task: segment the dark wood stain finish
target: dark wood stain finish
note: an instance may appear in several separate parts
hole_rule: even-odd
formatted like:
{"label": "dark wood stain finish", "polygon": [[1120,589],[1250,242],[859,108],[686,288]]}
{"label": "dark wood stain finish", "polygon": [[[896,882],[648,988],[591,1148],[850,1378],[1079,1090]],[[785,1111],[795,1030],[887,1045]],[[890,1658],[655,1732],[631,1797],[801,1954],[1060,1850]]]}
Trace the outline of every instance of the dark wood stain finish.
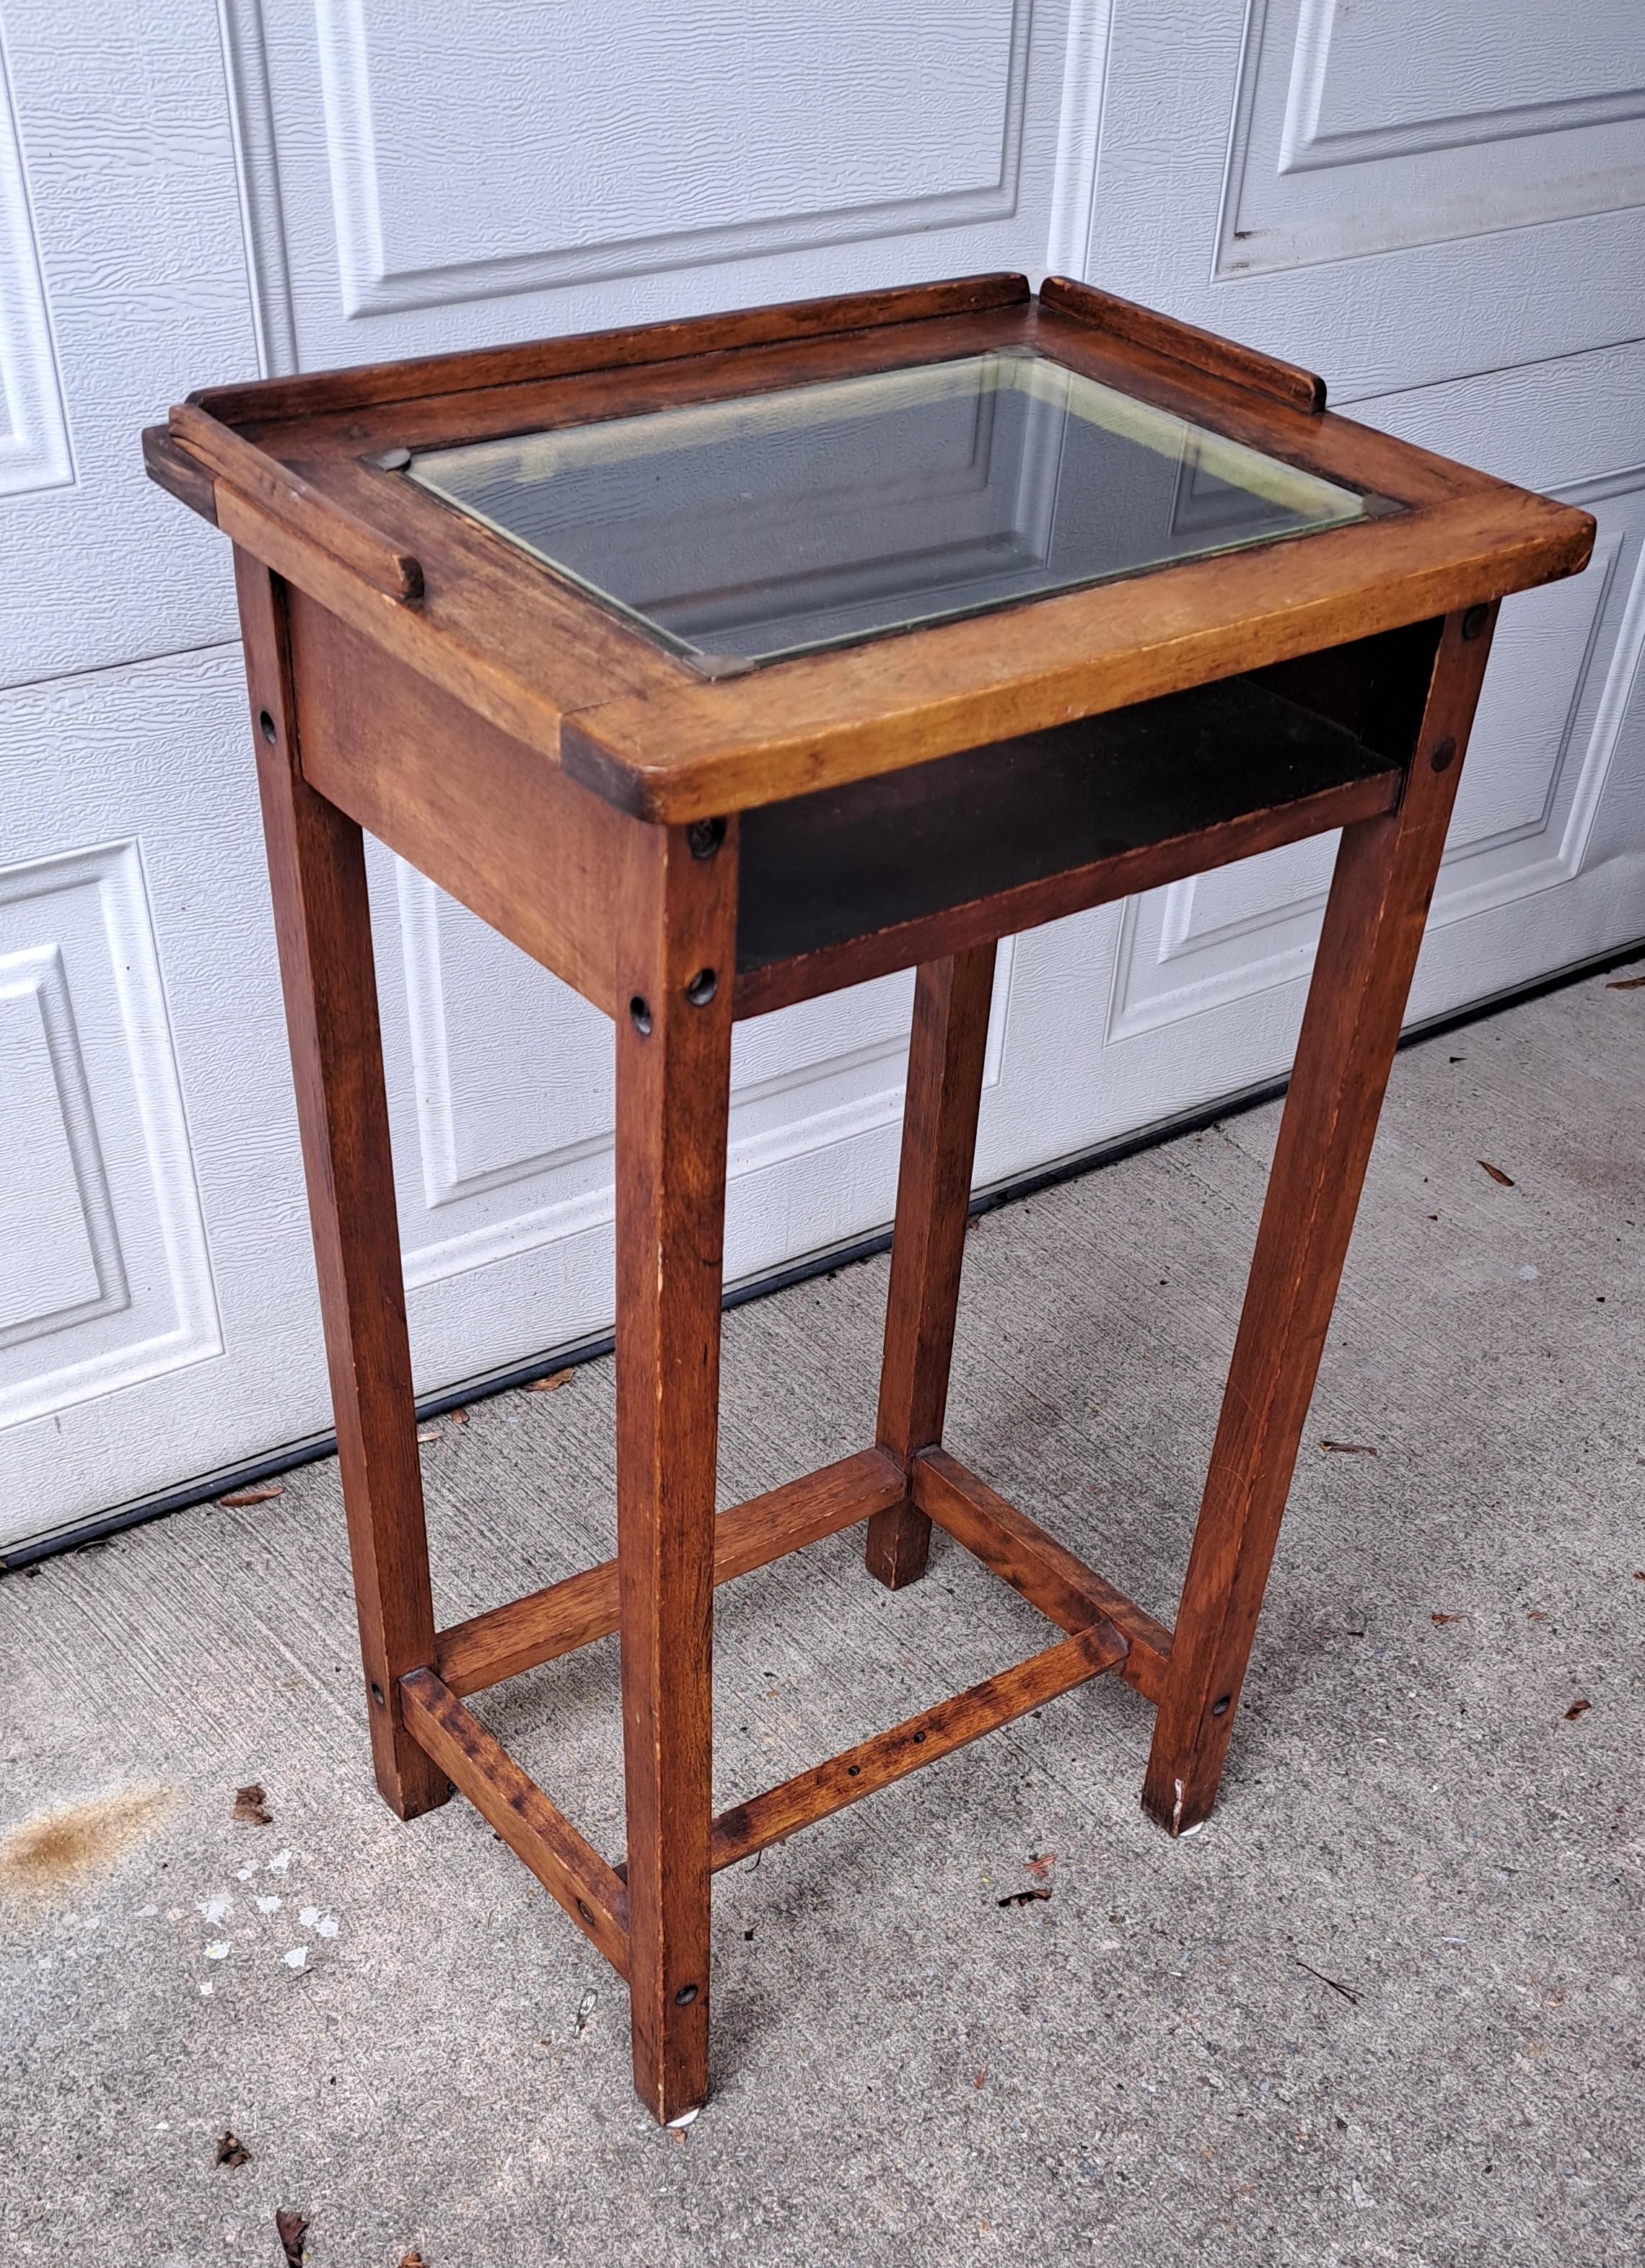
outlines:
{"label": "dark wood stain finish", "polygon": [[[1326,413],[1311,375],[1079,284],[999,276],[206,391],[143,438],[151,476],[232,539],[281,964],[336,1420],[375,1771],[386,1801],[408,1818],[462,1790],[630,1984],[635,2088],[660,2120],[694,2110],[709,2092],[710,1874],[1109,1669],[1157,1711],[1143,1803],[1173,1833],[1203,1820],[1215,1795],[1502,596],[1582,568],[1592,520]],[[1336,827],[1342,842],[1183,1594],[1170,1631],[941,1446],[997,939],[1070,912]],[[1075,370],[1396,505],[1387,517],[709,681],[558,577],[371,460],[386,448],[522,431],[1014,346],[1034,346]],[[439,1631],[433,1617],[365,889],[364,827],[613,1017],[617,1039],[617,1558]],[[731,1021],[909,965],[919,967],[876,1445],[714,1517],[721,1299]],[[713,1817],[710,1688],[714,1587],[863,1521],[870,1568],[894,1588],[920,1574],[934,1522],[1067,1634],[1028,1660]],[[470,1712],[462,1697],[616,1631],[621,1651],[628,1851],[608,1865]]]}
{"label": "dark wood stain finish", "polygon": [[338,1444],[377,1780],[385,1799],[405,1819],[444,1803],[451,1788],[403,1723],[399,1678],[431,1658],[434,1624],[362,836],[355,823],[306,785],[298,765],[284,588],[255,558],[237,551],[235,563],[265,834]]}
{"label": "dark wood stain finish", "polygon": [[914,1498],[911,1473],[915,1454],[940,1440],[951,1367],[995,961],[994,941],[921,968],[916,979],[877,1428],[878,1445],[909,1476],[901,1502],[878,1513],[869,1525],[864,1557],[870,1572],[892,1590],[918,1579],[927,1565],[930,1522]]}

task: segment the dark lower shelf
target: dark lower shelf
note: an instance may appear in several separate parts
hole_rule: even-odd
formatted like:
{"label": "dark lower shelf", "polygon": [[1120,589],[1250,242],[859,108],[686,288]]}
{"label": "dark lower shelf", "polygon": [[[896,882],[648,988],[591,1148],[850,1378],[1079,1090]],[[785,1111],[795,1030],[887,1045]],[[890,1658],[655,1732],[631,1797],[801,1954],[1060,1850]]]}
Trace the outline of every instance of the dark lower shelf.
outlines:
{"label": "dark lower shelf", "polygon": [[[909,957],[918,957],[916,927],[955,909],[1016,891],[1028,925],[1072,909],[1047,893],[1040,912],[1032,887],[1115,862],[1130,868],[1154,846],[1181,845],[1187,872],[1392,806],[1401,768],[1349,729],[1252,679],[1238,678],[745,814],[741,823],[738,976],[752,1012],[826,986],[804,982],[775,988],[758,974],[841,951],[854,941],[903,931]],[[1141,872],[1120,887],[1145,887],[1165,875]]]}

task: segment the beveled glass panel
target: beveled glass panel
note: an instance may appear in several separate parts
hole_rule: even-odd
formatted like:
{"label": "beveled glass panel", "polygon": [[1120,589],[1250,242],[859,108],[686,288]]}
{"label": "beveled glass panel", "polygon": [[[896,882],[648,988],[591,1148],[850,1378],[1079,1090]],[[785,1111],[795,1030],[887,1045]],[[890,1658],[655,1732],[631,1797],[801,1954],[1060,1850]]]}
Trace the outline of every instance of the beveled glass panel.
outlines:
{"label": "beveled glass panel", "polygon": [[1341,524],[1365,516],[1368,498],[1072,372],[1024,349],[558,430],[417,453],[408,476],[525,549],[710,672],[775,659]]}

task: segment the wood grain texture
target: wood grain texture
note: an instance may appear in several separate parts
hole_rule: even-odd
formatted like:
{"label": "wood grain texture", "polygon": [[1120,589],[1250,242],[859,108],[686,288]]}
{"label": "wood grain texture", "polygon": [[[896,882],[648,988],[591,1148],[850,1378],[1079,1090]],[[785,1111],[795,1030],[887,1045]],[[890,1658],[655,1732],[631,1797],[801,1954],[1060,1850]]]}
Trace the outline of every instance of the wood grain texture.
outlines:
{"label": "wood grain texture", "polygon": [[[825,313],[800,336],[710,328],[665,359],[487,386],[477,364],[466,390],[305,416],[259,428],[256,446],[424,570],[422,606],[393,605],[323,547],[225,485],[217,501],[224,526],[286,577],[620,808],[668,824],[722,815],[1092,715],[1498,597],[1579,569],[1592,546],[1590,519],[1329,414],[1315,415],[1048,305],[1024,300],[1001,284],[998,302],[940,314],[941,301],[907,301],[894,321],[830,330]],[[405,434],[415,443],[470,430],[515,431],[1014,345],[1035,347],[1070,366],[1304,468],[1405,506],[1392,516],[1209,559],[709,682],[515,548],[360,458]]]}
{"label": "wood grain texture", "polygon": [[409,1818],[445,1800],[448,1782],[403,1725],[400,1677],[433,1660],[434,1624],[363,847],[359,828],[310,788],[300,773],[283,588],[256,559],[237,551],[236,573],[275,924],[326,1342],[378,1785],[392,1808]]}
{"label": "wood grain texture", "polygon": [[[619,1627],[620,1566],[615,1558],[437,1633],[434,1664],[445,1684],[459,1696],[469,1694],[604,1638]],[[714,1529],[714,1582],[716,1587],[867,1519],[902,1498],[907,1485],[901,1468],[878,1450],[867,1450],[832,1464],[718,1514]]]}
{"label": "wood grain texture", "polygon": [[328,412],[352,411],[430,396],[495,388],[599,371],[616,371],[716,352],[858,331],[1027,302],[1030,293],[1026,276],[1008,271],[841,295],[608,330],[200,390],[188,399],[221,422],[267,423]]}
{"label": "wood grain texture", "polygon": [[569,772],[621,804],[659,820],[686,820],[749,806],[1098,713],[1502,595],[1578,570],[1592,549],[1589,516],[1526,496],[1457,502],[1186,564],[1121,582],[773,666],[743,680],[687,686],[665,702],[621,698],[577,711],[562,728],[562,758]]}
{"label": "wood grain texture", "polygon": [[1112,1624],[1127,1641],[1129,1651],[1118,1673],[1144,1697],[1157,1704],[1164,1689],[1171,1644],[1171,1632],[946,1452],[936,1447],[922,1452],[913,1462],[914,1498],[924,1513],[1061,1628],[1076,1632],[1101,1618]]}
{"label": "wood grain texture", "polygon": [[[907,1475],[916,1452],[940,1440],[947,1399],[995,961],[991,940],[961,954],[920,967],[914,992],[877,1426],[878,1445]],[[870,1521],[864,1557],[869,1572],[892,1590],[914,1580],[925,1571],[930,1525],[907,1482],[901,1498]]]}
{"label": "wood grain texture", "polygon": [[1095,1623],[1082,1632],[966,1690],[718,1815],[713,1822],[712,1863],[718,1871],[886,1786],[1124,1661],[1126,1641],[1111,1625]]}
{"label": "wood grain texture", "polygon": [[1305,370],[1075,280],[1054,276],[1042,282],[1038,296],[1041,306],[1095,326],[1204,373],[1271,395],[1287,406],[1316,416],[1326,407],[1326,381]]}
{"label": "wood grain texture", "polygon": [[1494,609],[1465,634],[1460,614],[1447,620],[1434,666],[1419,744],[1399,811],[1344,830],[1180,1605],[1143,1793],[1144,1808],[1175,1834],[1207,1817],[1215,1797],[1301,1435],[1318,1371],[1441,856],[1490,643]]}
{"label": "wood grain texture", "polygon": [[616,1010],[612,913],[626,825],[609,806],[576,786],[532,749],[476,716],[458,697],[420,675],[306,595],[294,592],[290,598],[293,672],[305,720],[301,764],[309,784],[496,930],[609,1014]]}
{"label": "wood grain texture", "polygon": [[348,512],[332,497],[310,487],[297,473],[198,408],[187,403],[172,409],[167,427],[173,446],[180,453],[195,456],[218,482],[224,483],[257,509],[308,542],[333,555],[340,565],[385,596],[401,602],[420,599],[423,588],[422,568],[415,557],[394,549],[371,526]]}
{"label": "wood grain texture", "polygon": [[439,1769],[470,1800],[621,1976],[628,1973],[627,1890],[621,1880],[500,1745],[430,1669],[410,1672],[400,1681],[403,1713],[408,1730]]}
{"label": "wood grain texture", "polygon": [[617,1513],[635,2084],[642,2102],[664,2122],[698,2106],[707,2098],[709,1984],[709,1834],[711,1812],[711,1652],[720,1316],[735,923],[737,830],[733,824],[713,855],[695,858],[684,830],[629,828],[614,920],[621,1006],[617,1017],[616,1242]]}
{"label": "wood grain texture", "polygon": [[151,479],[215,526],[217,523],[214,476],[209,466],[174,441],[166,426],[144,427],[141,437],[144,465]]}

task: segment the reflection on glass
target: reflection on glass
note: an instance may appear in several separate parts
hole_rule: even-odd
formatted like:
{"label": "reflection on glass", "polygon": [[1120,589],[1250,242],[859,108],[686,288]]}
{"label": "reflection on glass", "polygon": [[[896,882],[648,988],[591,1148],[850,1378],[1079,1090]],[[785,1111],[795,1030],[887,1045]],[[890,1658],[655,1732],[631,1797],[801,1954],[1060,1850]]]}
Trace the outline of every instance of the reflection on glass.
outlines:
{"label": "reflection on glass", "polygon": [[584,426],[418,453],[408,475],[712,670],[773,659],[1349,521],[1365,514],[1366,498],[1018,349]]}

